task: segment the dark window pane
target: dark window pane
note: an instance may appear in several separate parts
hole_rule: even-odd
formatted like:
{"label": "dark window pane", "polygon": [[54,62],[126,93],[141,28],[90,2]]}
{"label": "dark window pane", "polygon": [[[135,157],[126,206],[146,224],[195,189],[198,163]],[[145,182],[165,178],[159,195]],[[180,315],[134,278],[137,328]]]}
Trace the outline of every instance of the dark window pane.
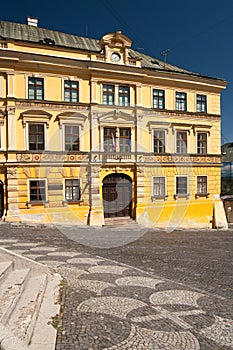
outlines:
{"label": "dark window pane", "polygon": [[80,180],[78,179],[68,179],[70,180],[65,180],[65,199],[68,201],[73,201],[80,200],[81,198]]}
{"label": "dark window pane", "polygon": [[154,152],[157,153],[164,153],[165,151],[165,131],[163,130],[154,130]]}
{"label": "dark window pane", "polygon": [[164,90],[160,90],[154,89],[153,92],[153,108],[164,109],[165,107],[165,92]]}
{"label": "dark window pane", "polygon": [[176,194],[179,195],[183,195],[187,194],[187,177],[183,177],[181,176],[176,178]]}

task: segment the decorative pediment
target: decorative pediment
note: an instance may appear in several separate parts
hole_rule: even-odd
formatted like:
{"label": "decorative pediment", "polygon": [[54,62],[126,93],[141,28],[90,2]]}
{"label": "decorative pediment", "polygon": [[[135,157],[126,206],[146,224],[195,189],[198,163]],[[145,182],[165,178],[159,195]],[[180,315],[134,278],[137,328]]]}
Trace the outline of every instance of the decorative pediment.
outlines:
{"label": "decorative pediment", "polygon": [[83,129],[85,121],[87,118],[87,116],[79,112],[69,111],[61,113],[58,115],[57,116],[55,121],[58,121],[60,129],[62,126],[62,124],[77,124],[81,125],[82,130]]}
{"label": "decorative pediment", "polygon": [[153,128],[161,129],[166,130],[167,134],[168,133],[168,129],[171,123],[163,121],[149,121],[147,124],[147,125],[149,129],[149,133],[151,133]]}
{"label": "decorative pediment", "polygon": [[131,55],[130,49],[132,45],[132,40],[120,31],[115,32],[106,34],[100,39],[99,44],[102,50],[100,55],[97,56],[97,60],[105,61],[105,62],[114,64],[125,65],[129,65],[134,66],[141,67],[141,59],[136,58]]}
{"label": "decorative pediment", "polygon": [[116,125],[127,124],[131,124],[131,125],[135,123],[135,119],[134,116],[128,113],[123,112],[120,110],[115,110],[113,111],[101,114],[98,115],[98,121],[100,125],[107,125],[112,124]]}
{"label": "decorative pediment", "polygon": [[21,113],[19,119],[23,120],[22,121],[23,127],[25,127],[27,122],[41,122],[46,123],[47,129],[49,126],[49,122],[52,116],[53,115],[43,110],[39,110],[35,109],[37,110],[28,110]]}
{"label": "decorative pediment", "polygon": [[117,32],[109,33],[107,34],[102,37],[99,42],[100,46],[103,48],[106,46],[108,46],[112,48],[130,48],[132,44],[132,40],[125,35],[120,31],[115,31]]}

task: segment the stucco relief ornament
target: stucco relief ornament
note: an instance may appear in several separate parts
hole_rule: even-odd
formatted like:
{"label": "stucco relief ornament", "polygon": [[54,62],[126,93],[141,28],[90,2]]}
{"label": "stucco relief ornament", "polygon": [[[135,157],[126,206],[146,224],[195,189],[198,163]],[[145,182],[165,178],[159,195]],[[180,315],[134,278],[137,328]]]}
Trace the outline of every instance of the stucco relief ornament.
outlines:
{"label": "stucco relief ornament", "polygon": [[7,109],[8,116],[10,114],[15,114],[15,112],[16,108],[14,107],[8,106]]}
{"label": "stucco relief ornament", "polygon": [[8,168],[7,170],[7,174],[8,178],[12,178],[16,177],[17,173],[17,167],[12,167],[14,168]]}

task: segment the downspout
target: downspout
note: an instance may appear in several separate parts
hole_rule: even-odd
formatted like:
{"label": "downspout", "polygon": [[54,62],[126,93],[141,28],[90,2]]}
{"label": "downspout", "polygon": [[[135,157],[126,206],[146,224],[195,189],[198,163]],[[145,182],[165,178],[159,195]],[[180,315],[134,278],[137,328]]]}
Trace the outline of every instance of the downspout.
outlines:
{"label": "downspout", "polygon": [[87,174],[89,189],[89,207],[88,224],[90,225],[91,216],[92,206],[92,179],[91,172],[92,150],[92,77],[90,73],[90,102],[89,121],[90,129],[89,133],[90,147],[89,151],[88,164],[88,174]]}

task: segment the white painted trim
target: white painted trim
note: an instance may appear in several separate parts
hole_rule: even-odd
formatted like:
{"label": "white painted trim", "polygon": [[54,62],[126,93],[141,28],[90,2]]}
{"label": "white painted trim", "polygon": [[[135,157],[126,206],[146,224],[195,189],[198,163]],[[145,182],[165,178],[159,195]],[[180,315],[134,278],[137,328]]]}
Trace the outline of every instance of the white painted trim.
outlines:
{"label": "white painted trim", "polygon": [[84,137],[82,128],[82,124],[80,123],[76,123],[73,121],[65,121],[67,122],[62,122],[62,129],[61,127],[62,133],[62,148],[61,148],[63,152],[66,152],[65,147],[65,126],[77,126],[79,129],[79,151],[76,152],[78,152],[83,150],[84,148]]}
{"label": "white painted trim", "polygon": [[4,150],[5,147],[4,146],[5,141],[4,138],[4,125],[0,125],[0,149],[3,150]]}
{"label": "white painted trim", "polygon": [[187,175],[175,175],[175,185],[174,183],[175,187],[174,185],[175,191],[175,193],[173,194],[177,195],[176,179],[176,178],[181,177],[186,177],[187,179],[187,193],[185,194],[189,194],[190,190],[189,192],[189,176]]}
{"label": "white painted trim", "polygon": [[166,196],[167,192],[167,177],[163,175],[162,176],[156,175],[154,176],[152,176],[152,192],[151,190],[152,196],[155,196],[154,191],[154,178],[163,178],[165,179],[164,184],[165,188],[164,186],[164,196]]}
{"label": "white painted trim", "polygon": [[[189,135],[190,137],[189,133],[190,129],[189,130],[185,129],[176,129],[175,131],[175,135],[174,139],[175,143],[174,150],[175,152],[174,153],[183,155],[187,153],[188,154],[189,154],[190,148],[190,139]],[[177,132],[186,132],[187,134],[187,148],[186,153],[177,153]]]}
{"label": "white painted trim", "polygon": [[195,133],[195,150],[196,154],[198,154],[200,153],[197,153],[197,147],[198,137],[198,133],[206,133],[207,135],[207,150],[206,154],[200,154],[201,155],[207,155],[209,154],[210,146],[210,139],[211,139],[210,135],[210,131],[208,129],[208,131],[204,129],[202,130],[197,130]]}
{"label": "white painted trim", "polygon": [[4,75],[0,74],[0,98],[3,98],[3,76]]}
{"label": "white painted trim", "polygon": [[[63,186],[63,195],[64,201],[66,201],[65,192],[65,184],[66,180],[79,180],[80,184],[80,191],[82,192],[82,178],[80,177],[75,177],[71,176],[73,177],[67,177],[63,178],[62,184]],[[82,193],[81,194],[80,198],[81,196],[80,201],[82,198]]]}
{"label": "white painted trim", "polygon": [[[71,77],[67,76],[69,77],[62,77],[62,85],[61,83],[62,92],[61,97],[62,95],[62,101],[65,102],[70,103],[67,101],[65,101],[65,95],[64,90],[65,86],[64,82],[67,81],[74,82],[78,82],[78,101],[76,102],[80,102],[82,100],[81,97],[82,97],[81,94],[81,79],[76,77]],[[72,102],[71,100],[70,102]]]}
{"label": "white painted trim", "polygon": [[45,181],[45,201],[48,201],[48,182],[47,178],[39,178],[35,177],[37,178],[29,178],[28,177],[27,182],[28,198],[27,196],[28,200],[29,202],[30,200],[30,181]]}
{"label": "white painted trim", "polygon": [[[48,141],[47,128],[46,123],[42,121],[38,121],[33,122],[29,121],[26,121],[25,131],[24,138],[25,145],[25,149],[30,152],[29,147],[29,129],[28,125],[31,124],[43,124],[44,126],[44,150],[48,150],[48,144],[47,146]],[[41,151],[37,151],[39,152],[43,151],[42,149]]]}
{"label": "white painted trim", "polygon": [[42,78],[43,80],[43,97],[45,97],[41,100],[38,101],[41,101],[46,100],[47,83],[46,76],[38,74],[34,74],[35,73],[31,74],[27,74],[25,75],[26,79],[26,86],[25,84],[26,94],[25,92],[26,99],[30,100],[29,99],[29,78]]}
{"label": "white painted trim", "polygon": [[[152,127],[151,132],[151,143],[150,148],[151,152],[153,152],[154,154],[154,133],[155,129],[157,131],[164,131],[165,135],[165,146],[164,144],[165,148],[165,152],[167,152],[168,140],[168,133],[169,129],[168,128]],[[159,155],[159,153],[157,153],[155,154]]]}
{"label": "white painted trim", "polygon": [[208,181],[208,175],[203,174],[203,175],[199,175],[201,174],[197,175],[196,176],[196,185],[195,183],[196,187],[195,190],[197,191],[194,193],[198,193],[197,190],[197,178],[200,177],[204,177],[205,176],[207,179],[207,191],[206,191],[208,194],[208,183],[209,179]]}

